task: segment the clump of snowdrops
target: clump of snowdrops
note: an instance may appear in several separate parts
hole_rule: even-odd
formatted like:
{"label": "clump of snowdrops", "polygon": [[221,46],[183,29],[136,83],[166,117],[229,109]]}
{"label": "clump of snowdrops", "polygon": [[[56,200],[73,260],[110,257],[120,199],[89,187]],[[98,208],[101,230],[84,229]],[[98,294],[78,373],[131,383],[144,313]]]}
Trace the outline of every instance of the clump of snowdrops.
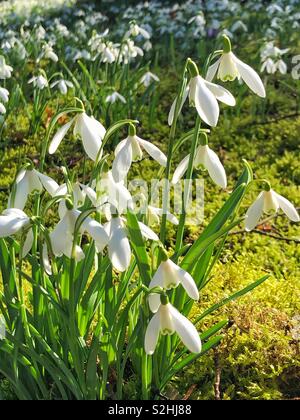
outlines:
{"label": "clump of snowdrops", "polygon": [[[227,303],[249,292],[266,280],[268,276],[263,277],[206,310],[195,319],[189,318],[195,301],[201,306],[201,290],[209,284],[211,272],[226,243],[226,237],[234,227],[244,222],[246,231],[254,229],[264,212],[281,210],[295,223],[300,217],[291,203],[274,191],[267,179],[253,179],[252,170],[247,162],[233,190],[226,201],[194,243],[184,244],[187,210],[183,203],[179,219],[169,211],[170,189],[185,176],[184,198],[190,193],[194,168],[201,169],[222,189],[227,187],[226,172],[219,158],[210,146],[209,127],[216,127],[219,117],[219,102],[235,107],[235,99],[229,91],[219,84],[219,80],[228,84],[241,78],[252,92],[262,98],[267,94],[259,75],[233,53],[229,38],[224,35],[222,49],[214,51],[201,69],[190,59],[186,60],[177,94],[169,114],[170,133],[167,156],[156,146],[138,135],[138,120],[124,119],[106,127],[86,111],[84,103],[76,97],[70,107],[62,109],[52,118],[45,139],[41,139],[41,153],[39,167],[26,158],[12,186],[7,208],[0,217],[0,267],[3,286],[0,293],[0,311],[4,327],[0,343],[0,371],[10,382],[19,399],[88,399],[123,398],[125,385],[132,370],[138,379],[136,386],[142,399],[159,398],[169,381],[188,365],[205,354],[222,340],[222,331],[228,323],[226,319],[204,329],[206,318]],[[161,168],[158,172],[164,185],[162,208],[153,207],[146,201],[143,211],[135,208],[135,202],[125,182],[133,162],[141,160],[144,154],[154,159]],[[82,139],[82,151],[94,165],[84,182],[65,166],[58,169],[66,181],[60,185],[44,172],[47,153],[55,155],[63,142],[73,136]],[[179,115],[183,113],[186,99],[194,109],[195,127],[181,139],[177,139],[176,130]],[[239,211],[242,201],[250,188],[260,189],[259,196],[244,215]],[[190,143],[190,152],[171,174],[174,153],[184,142]],[[174,249],[166,249],[166,236],[169,222],[178,226]],[[112,164],[107,153],[110,142],[126,129],[127,137],[119,141],[115,149]],[[45,83],[41,76],[30,80],[40,89]],[[2,70],[7,74],[12,70],[2,61]],[[67,122],[57,127],[62,115]],[[130,31],[139,31],[138,27],[131,26]]]}

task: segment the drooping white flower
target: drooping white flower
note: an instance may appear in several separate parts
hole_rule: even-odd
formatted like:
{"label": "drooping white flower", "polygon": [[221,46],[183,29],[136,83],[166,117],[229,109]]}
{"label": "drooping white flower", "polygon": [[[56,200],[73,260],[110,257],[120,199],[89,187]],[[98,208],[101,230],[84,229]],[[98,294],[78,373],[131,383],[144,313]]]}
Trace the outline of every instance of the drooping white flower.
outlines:
{"label": "drooping white flower", "polygon": [[48,87],[48,82],[46,78],[44,76],[40,75],[38,76],[32,77],[28,82],[28,84],[30,84],[32,83],[34,87],[38,88],[38,89],[42,90],[46,87]]}
{"label": "drooping white flower", "polygon": [[126,32],[125,37],[125,38],[129,38],[131,36],[138,37],[136,36],[140,35],[147,40],[151,39],[150,38],[150,36],[149,32],[135,23],[134,22],[130,24],[130,27],[128,31]]}
{"label": "drooping white flower", "polygon": [[11,236],[19,232],[23,228],[29,225],[30,219],[23,211],[17,208],[9,208],[4,210],[0,217],[0,238]]}
{"label": "drooping white flower", "polygon": [[95,190],[90,187],[81,185],[82,191],[88,196],[92,203],[94,207],[99,208],[100,212],[103,209],[107,219],[110,220],[111,218],[111,206],[116,209],[119,215],[121,215],[127,211],[128,209],[133,210],[133,202],[131,194],[125,186],[123,182],[116,182],[113,176],[111,171],[104,171],[101,177],[95,186]]}
{"label": "drooping white flower", "polygon": [[39,62],[41,58],[51,59],[50,60],[56,63],[57,61],[58,63],[58,57],[56,53],[54,51],[52,45],[48,44],[45,44],[43,47],[42,51],[38,59]]}
{"label": "drooping white flower", "polygon": [[105,136],[106,131],[102,124],[92,117],[90,117],[84,112],[79,113],[67,123],[60,128],[53,138],[50,144],[49,149],[49,154],[54,154],[65,136],[72,125],[74,125],[74,131],[73,129],[74,136],[79,135],[82,141],[84,149],[88,156],[94,161],[101,156],[98,156],[101,146],[103,137]]}
{"label": "drooping white flower", "polygon": [[124,64],[128,64],[132,58],[137,58],[135,57],[141,56],[141,58],[144,54],[142,49],[136,45],[135,46],[135,42],[129,39],[122,45],[120,57],[120,62],[123,62]]}
{"label": "drooping white flower", "polygon": [[[233,81],[237,78],[242,79],[251,90],[260,97],[265,98],[266,94],[264,85],[260,77],[256,71],[236,57],[234,53],[231,52],[231,45],[228,50],[224,51],[219,59],[213,64],[209,68],[206,77],[207,81],[212,81],[215,75],[217,74],[217,78],[224,82],[229,81]],[[228,37],[224,37],[229,44],[230,42]]]}
{"label": "drooping white flower", "polygon": [[0,79],[6,79],[11,77],[11,72],[12,74],[13,68],[12,67],[6,64],[5,59],[3,56],[0,56]]}
{"label": "drooping white flower", "polygon": [[0,114],[5,114],[6,113],[6,109],[4,105],[1,103],[0,104]]}
{"label": "drooping white flower", "polygon": [[298,222],[300,221],[300,217],[292,203],[288,200],[274,191],[275,190],[270,189],[269,191],[265,191],[261,192],[253,204],[249,208],[246,214],[245,225],[246,230],[249,231],[253,230],[256,227],[264,212],[268,213],[272,211],[278,212],[279,209],[281,209],[291,221]]}
{"label": "drooping white flower", "polygon": [[72,88],[74,87],[73,83],[64,79],[62,79],[57,81],[56,81],[51,84],[50,87],[52,88],[56,86],[57,86],[61,94],[66,95],[68,90],[68,88]]}
{"label": "drooping white flower", "polygon": [[131,135],[129,134],[127,138],[119,143],[115,150],[115,157],[112,168],[112,172],[114,179],[118,182],[122,181],[127,175],[132,163],[141,160],[143,156],[143,149],[155,160],[162,166],[165,167],[167,163],[167,157],[161,152],[159,148],[148,141],[142,139],[136,135]]}
{"label": "drooping white flower", "polygon": [[160,80],[156,75],[149,71],[148,71],[141,77],[140,82],[142,84],[146,87],[149,87],[152,82],[152,81],[159,82]]}
{"label": "drooping white flower", "polygon": [[[196,169],[200,169],[204,167],[208,172],[212,180],[219,186],[224,189],[227,187],[227,179],[225,170],[219,158],[215,152],[207,145],[200,145],[197,150],[194,162],[194,166]],[[175,184],[180,180],[186,171],[189,163],[190,155],[187,155],[179,164],[175,171],[172,179],[172,183]]]}
{"label": "drooping white flower", "polygon": [[[66,211],[62,219],[58,223],[50,234],[50,239],[54,256],[60,256],[64,255],[71,259],[72,253],[75,229],[76,222],[81,213],[79,210],[74,209]],[[82,224],[79,230],[81,234],[86,231],[92,238],[95,242],[97,252],[102,252],[108,242],[108,236],[102,225],[90,217],[87,217]],[[75,259],[79,261],[84,258],[84,253],[80,246],[76,244],[75,251]]]}
{"label": "drooping white flower", "polygon": [[[196,285],[191,275],[177,265],[170,259],[166,259],[165,261],[162,261],[151,281],[149,285],[149,289],[152,289],[156,287],[160,287],[166,290],[177,288],[181,284],[186,291],[189,297],[194,300],[199,300],[199,293]],[[160,295],[157,293],[150,294],[148,299],[150,308],[153,313],[156,313],[161,303],[160,299]]]}
{"label": "drooping white flower", "polygon": [[158,340],[160,334],[165,335],[171,335],[176,332],[185,346],[193,353],[201,353],[201,341],[198,333],[194,325],[175,308],[169,303],[166,304],[161,304],[158,310],[151,319],[147,327],[144,344],[146,353],[151,356],[154,353]]}
{"label": "drooping white flower", "polygon": [[35,192],[39,193],[44,189],[53,197],[59,186],[51,177],[45,175],[34,169],[31,170],[27,169],[22,169],[18,174],[16,178],[15,184],[12,192],[9,198],[9,207],[17,208],[23,210],[26,204],[29,195]]}
{"label": "drooping white flower", "polygon": [[7,89],[3,88],[0,87],[0,100],[2,100],[2,102],[7,103],[9,100],[9,91]]}
{"label": "drooping white flower", "polygon": [[[126,219],[118,216],[113,218],[103,226],[109,237],[108,246],[108,254],[112,264],[115,269],[123,273],[129,267],[131,258],[131,252],[130,243],[128,238],[128,234],[126,226]],[[139,222],[139,227],[144,238],[152,240],[157,241],[159,240],[158,236],[147,226],[141,222]]]}
{"label": "drooping white flower", "polygon": [[[181,110],[188,96],[189,96],[190,105],[195,107],[201,119],[207,124],[213,127],[217,125],[219,114],[219,108],[218,101],[222,102],[230,106],[235,106],[236,102],[232,94],[227,90],[221,86],[210,82],[206,80],[199,75],[192,77],[184,93],[179,112]],[[168,119],[169,125],[172,125],[176,106],[177,98],[176,98],[171,107]]]}
{"label": "drooping white flower", "polygon": [[126,99],[122,95],[115,91],[116,92],[114,92],[106,97],[105,102],[108,103],[114,104],[115,102],[119,101],[125,104],[126,103]]}

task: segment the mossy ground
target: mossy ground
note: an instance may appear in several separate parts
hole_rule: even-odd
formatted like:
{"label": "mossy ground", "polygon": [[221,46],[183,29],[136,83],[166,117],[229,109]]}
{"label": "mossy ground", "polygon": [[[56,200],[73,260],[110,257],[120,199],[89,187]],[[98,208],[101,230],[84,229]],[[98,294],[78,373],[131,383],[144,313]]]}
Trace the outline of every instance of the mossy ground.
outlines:
{"label": "mossy ground", "polygon": [[[299,246],[300,228],[280,215],[259,228],[261,232],[245,234],[241,225],[237,233],[229,236],[226,247],[207,287],[202,291],[199,304],[194,306],[194,314],[201,313],[205,308],[247,285],[265,273],[271,273],[271,278],[253,292],[218,311],[207,322],[215,322],[221,319],[230,319],[231,325],[224,333],[222,345],[184,371],[183,375],[173,380],[166,393],[170,397],[187,395],[191,398],[213,399],[219,391],[222,399],[271,399],[294,398],[300,396],[300,359],[299,338],[295,333],[300,312],[300,250]],[[221,156],[229,178],[228,192],[222,192],[212,184],[205,174],[205,211],[204,226],[226,198],[242,168],[242,157],[250,162],[257,178],[268,178],[275,190],[295,203],[296,207],[300,207],[299,186],[300,181],[299,148],[300,118],[294,93],[277,85],[270,80],[268,86],[268,98],[265,104],[253,95],[247,95],[245,99],[239,100],[237,108],[232,111],[223,107],[219,125],[210,135],[211,147]],[[35,137],[28,135],[29,122],[25,113],[10,115],[6,125],[0,147],[0,208],[5,208],[9,187],[15,176],[19,161],[24,155],[39,160],[38,143],[45,134],[43,127]],[[175,71],[160,72],[161,83],[155,117],[150,122],[147,115],[140,117],[142,129],[140,135],[159,145],[166,152],[169,130],[166,123],[168,109],[178,82]],[[78,168],[78,174],[82,173],[82,162],[77,162],[76,158],[81,146],[65,140],[63,152],[68,164]],[[149,180],[156,174],[157,165],[147,158],[139,165],[134,166],[133,175],[140,175]],[[201,231],[201,227],[187,227],[185,240],[189,241],[196,238]],[[193,111],[185,107],[184,114],[192,116],[186,126],[180,125],[180,132],[192,128],[194,122]],[[6,382],[0,384],[0,397],[11,398]],[[188,145],[183,145],[176,157],[176,163],[188,153]],[[259,191],[252,190],[243,205],[245,210]],[[48,158],[47,163],[50,173],[55,169],[56,158]],[[170,226],[168,241],[171,246],[174,229]],[[134,397],[130,381],[127,390],[128,397]],[[270,238],[269,234],[297,241]],[[214,385],[219,374],[220,384]]]}

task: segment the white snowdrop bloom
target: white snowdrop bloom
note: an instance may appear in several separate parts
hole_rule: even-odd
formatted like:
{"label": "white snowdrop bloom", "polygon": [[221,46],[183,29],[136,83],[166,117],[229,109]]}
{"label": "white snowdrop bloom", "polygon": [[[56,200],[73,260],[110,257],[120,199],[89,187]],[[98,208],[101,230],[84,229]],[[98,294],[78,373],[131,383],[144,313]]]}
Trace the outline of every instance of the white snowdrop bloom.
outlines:
{"label": "white snowdrop bloom", "polygon": [[148,40],[144,43],[143,48],[146,52],[149,52],[152,48],[152,44],[150,40]]}
{"label": "white snowdrop bloom", "polygon": [[102,141],[105,135],[106,131],[103,125],[93,117],[90,117],[84,112],[79,113],[67,123],[60,128],[55,135],[52,140],[49,147],[49,153],[54,154],[59,146],[61,142],[66,135],[71,126],[74,125],[74,129],[73,130],[74,136],[79,135],[82,141],[84,149],[87,155],[94,161],[98,158],[102,158],[98,155],[101,147]]}
{"label": "white snowdrop bloom", "polygon": [[145,87],[149,87],[150,85],[153,81],[157,82],[161,81],[160,80],[156,75],[149,71],[145,73],[140,80],[140,83],[144,85]]}
{"label": "white snowdrop bloom", "polygon": [[276,64],[276,68],[280,71],[281,74],[286,74],[287,72],[287,64],[281,59],[279,60],[278,60]]}
{"label": "white snowdrop bloom", "polygon": [[43,47],[43,49],[39,57],[38,61],[42,58],[50,59],[50,60],[54,62],[58,62],[58,57],[56,53],[54,51],[53,47],[49,44],[45,44]]}
{"label": "white snowdrop bloom", "polygon": [[142,139],[135,134],[133,135],[129,135],[126,139],[121,141],[118,145],[115,150],[115,158],[112,167],[112,173],[114,178],[116,182],[122,181],[127,175],[132,163],[141,160],[143,156],[143,150],[145,150],[152,158],[158,162],[161,166],[166,167],[167,161],[167,157],[161,152],[159,148],[148,141]]}
{"label": "white snowdrop bloom", "polygon": [[150,38],[150,36],[149,32],[135,23],[131,23],[130,25],[130,29],[126,32],[125,37],[125,38],[129,38],[131,36],[138,37],[136,36],[140,35],[147,40],[151,39]]}
{"label": "white snowdrop bloom", "polygon": [[134,44],[134,41],[130,40],[127,40],[125,44],[122,45],[121,54],[121,60],[124,64],[128,64],[132,58],[136,58],[137,56],[141,56],[141,58],[144,54],[142,49]]}
{"label": "white snowdrop bloom", "polygon": [[68,90],[68,88],[73,88],[74,86],[72,82],[62,79],[57,81],[56,81],[51,84],[50,87],[52,88],[56,86],[57,86],[61,94],[66,95]]}
{"label": "white snowdrop bloom", "polygon": [[276,64],[275,63],[272,58],[268,57],[263,63],[261,67],[261,72],[264,72],[266,70],[268,74],[274,74],[276,72],[277,68]]}
{"label": "white snowdrop bloom", "polygon": [[[146,217],[150,226],[155,224],[159,224],[160,223],[160,219],[163,215],[164,214],[164,210],[162,208],[158,208],[150,205],[146,205]],[[178,219],[173,214],[168,211],[166,211],[166,217],[169,222],[175,225],[178,225],[179,223]]]}
{"label": "white snowdrop bloom", "polygon": [[277,212],[280,208],[292,222],[300,222],[300,217],[292,203],[285,198],[274,191],[275,190],[269,189],[271,190],[261,192],[253,204],[249,208],[246,214],[245,225],[246,230],[249,231],[253,230],[256,227],[264,212],[268,214],[271,210]]}
{"label": "white snowdrop bloom", "polygon": [[[197,150],[194,162],[194,167],[197,169],[201,169],[203,168],[207,170],[213,182],[219,186],[224,189],[227,187],[227,179],[225,170],[221,162],[216,153],[206,144],[204,145],[200,145]],[[186,171],[188,167],[190,155],[187,155],[179,164],[174,173],[172,179],[172,183],[175,184],[180,180]]]}
{"label": "white snowdrop bloom", "polygon": [[158,310],[151,319],[147,327],[144,344],[146,353],[151,356],[154,353],[158,340],[160,334],[165,335],[171,335],[176,332],[185,346],[193,353],[201,353],[201,341],[198,333],[194,325],[175,308],[169,303],[166,304],[161,304]]}
{"label": "white snowdrop bloom", "polygon": [[119,215],[126,213],[127,209],[133,210],[133,202],[131,194],[125,186],[123,182],[116,182],[113,176],[111,171],[107,171],[102,173],[101,177],[95,186],[95,190],[90,187],[81,185],[83,192],[88,196],[91,201],[93,205],[101,211],[104,204],[108,203],[107,204],[104,209],[105,214],[108,220],[110,220],[112,216],[111,213],[111,206],[116,209]]}
{"label": "white snowdrop bloom", "polygon": [[[235,99],[231,93],[223,87],[203,79],[199,74],[194,77],[192,77],[183,96],[182,102],[180,108],[180,112],[188,96],[189,98],[190,105],[195,107],[201,119],[207,124],[213,127],[217,125],[219,114],[219,109],[218,100],[230,106],[235,106],[236,102]],[[177,98],[176,98],[171,107],[169,114],[168,121],[169,125],[172,125],[176,106]]]}
{"label": "white snowdrop bloom", "polygon": [[[195,282],[190,274],[181,268],[169,259],[164,260],[166,261],[162,261],[158,268],[149,285],[149,289],[152,289],[156,287],[161,287],[162,289],[169,290],[177,287],[181,284],[187,293],[190,298],[194,300],[199,300],[199,293]],[[150,308],[153,313],[157,312],[161,303],[160,298],[160,294],[155,293],[150,294],[148,299]]]}
{"label": "white snowdrop bloom", "polygon": [[115,91],[116,92],[114,92],[106,97],[105,102],[108,103],[114,104],[115,103],[118,101],[119,101],[125,104],[126,103],[126,99],[122,95]]}
{"label": "white snowdrop bloom", "polygon": [[242,79],[251,90],[256,94],[261,97],[265,98],[266,94],[264,85],[260,77],[254,69],[237,58],[231,50],[230,41],[228,37],[223,37],[228,44],[228,48],[224,50],[221,56],[214,64],[209,67],[206,77],[207,80],[211,81],[217,73],[217,78],[222,80],[224,82],[229,81],[233,81],[237,78]]}
{"label": "white snowdrop bloom", "polygon": [[[107,233],[109,238],[108,245],[108,254],[110,259],[113,266],[117,271],[124,272],[129,267],[131,258],[131,249],[126,226],[126,219],[118,216],[114,217],[104,225],[104,228]],[[147,226],[141,222],[139,222],[139,227],[144,238],[152,240],[157,241],[159,240],[158,236]]]}
{"label": "white snowdrop bloom", "polygon": [[0,79],[6,79],[11,77],[11,72],[12,74],[13,68],[12,67],[6,64],[5,59],[3,56],[0,56]]}
{"label": "white snowdrop bloom", "polygon": [[17,208],[9,208],[4,210],[0,217],[0,238],[7,237],[13,235],[17,233],[22,229],[28,226],[30,222],[30,218],[21,210]]}
{"label": "white snowdrop bloom", "polygon": [[16,178],[15,184],[12,192],[9,198],[9,207],[17,208],[23,210],[26,204],[29,195],[35,192],[41,193],[44,189],[52,196],[54,196],[59,186],[51,177],[45,175],[34,169],[21,169]]}
{"label": "white snowdrop bloom", "polygon": [[0,100],[2,100],[2,102],[7,103],[9,100],[9,91],[7,89],[3,88],[0,87]]}
{"label": "white snowdrop bloom", "polygon": [[6,109],[4,105],[0,102],[0,114],[5,114],[6,113]]}
{"label": "white snowdrop bloom", "polygon": [[30,84],[32,83],[34,87],[38,88],[38,89],[42,90],[46,87],[48,87],[48,82],[46,78],[44,76],[40,75],[38,76],[32,77],[28,82],[28,84]]}
{"label": "white snowdrop bloom", "polygon": [[[59,256],[65,255],[66,257],[71,258],[73,245],[76,221],[81,214],[79,210],[74,209],[66,211],[62,219],[58,223],[50,234],[50,239],[54,255]],[[81,234],[87,232],[95,242],[97,252],[102,252],[108,242],[108,236],[102,225],[91,218],[87,217],[82,224],[79,230]],[[84,258],[84,253],[80,246],[76,244],[75,253],[75,259],[79,261]]]}

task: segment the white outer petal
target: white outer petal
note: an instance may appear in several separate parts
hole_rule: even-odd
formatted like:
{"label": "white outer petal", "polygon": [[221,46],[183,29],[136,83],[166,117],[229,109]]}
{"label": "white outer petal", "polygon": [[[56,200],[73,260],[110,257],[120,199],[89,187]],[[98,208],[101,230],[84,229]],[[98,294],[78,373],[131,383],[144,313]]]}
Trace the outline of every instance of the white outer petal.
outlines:
{"label": "white outer petal", "polygon": [[189,297],[194,300],[199,300],[199,292],[194,280],[191,275],[180,267],[170,260],[173,266],[173,267],[177,274],[179,280],[186,291]]}
{"label": "white outer petal", "polygon": [[73,123],[74,122],[74,118],[60,128],[55,135],[52,140],[49,146],[49,154],[54,154],[59,146],[61,142],[67,133],[69,129]]}
{"label": "white outer petal", "polygon": [[59,188],[59,186],[56,182],[55,180],[54,180],[50,177],[39,172],[35,170],[34,171],[38,177],[43,186],[52,197],[54,196],[56,192]]}
{"label": "white outer petal", "polygon": [[149,239],[155,241],[159,241],[159,239],[155,232],[151,231],[153,230],[141,222],[138,222],[141,232],[142,235],[147,239]]}
{"label": "white outer petal", "polygon": [[221,58],[219,58],[216,62],[209,67],[207,73],[205,77],[206,80],[210,82],[212,81],[216,74],[217,73]]}
{"label": "white outer petal", "polygon": [[[169,126],[171,126],[173,122],[174,118],[174,115],[176,107],[177,97],[176,97],[170,109],[168,117],[168,122]],[[184,104],[187,98],[189,91],[189,87],[186,87],[185,91],[183,95],[182,101],[179,109],[178,114],[180,114]]]}
{"label": "white outer petal", "polygon": [[[194,89],[195,89],[194,94],[191,99],[194,100],[195,106],[200,117],[205,123],[211,126],[216,126],[218,121],[219,115],[219,106],[214,94],[210,91],[206,85],[204,80],[201,76],[197,76],[194,81],[191,79],[195,84]],[[190,92],[192,89],[190,86]]]}
{"label": "white outer petal", "polygon": [[254,229],[257,225],[262,215],[263,211],[264,201],[264,196],[262,191],[254,202],[249,208],[246,214],[245,223],[245,227],[246,231],[250,231]]}
{"label": "white outer petal", "polygon": [[191,352],[196,353],[201,353],[201,341],[197,330],[194,325],[175,308],[170,304],[169,310],[171,313],[175,330],[181,339],[183,343]]}
{"label": "white outer petal", "polygon": [[88,232],[90,236],[94,239],[97,250],[97,252],[102,252],[105,247],[107,246],[109,239],[108,235],[101,224],[89,217],[87,217],[82,226]]}
{"label": "white outer petal", "polygon": [[146,354],[151,355],[154,353],[157,343],[159,335],[160,329],[160,317],[159,313],[156,313],[151,319],[148,325],[146,330],[145,337],[144,345]]}
{"label": "white outer petal", "polygon": [[21,258],[25,258],[28,254],[30,251],[32,247],[34,238],[33,234],[33,230],[31,229],[30,229],[27,234],[23,246],[22,251]]}
{"label": "white outer petal", "polygon": [[212,180],[219,186],[224,189],[227,187],[227,179],[225,170],[219,158],[216,153],[207,146],[203,147],[207,147],[206,152],[204,156],[204,164]]}
{"label": "white outer petal", "polygon": [[146,141],[140,138],[136,137],[139,143],[147,152],[152,158],[158,162],[161,166],[166,167],[167,163],[167,158],[163,152],[156,146],[148,141]]}
{"label": "white outer petal", "polygon": [[187,155],[179,164],[176,169],[173,175],[172,180],[172,184],[177,184],[187,170],[190,157],[190,155]]}
{"label": "white outer petal", "polygon": [[236,105],[236,101],[232,94],[226,89],[223,87],[219,85],[205,81],[206,85],[209,89],[219,101],[224,103],[229,106],[234,106]]}
{"label": "white outer petal", "polygon": [[132,163],[132,147],[131,143],[130,138],[128,138],[125,144],[119,152],[115,158],[112,167],[112,173],[115,181],[118,182],[123,181],[126,177]]}
{"label": "white outer petal", "polygon": [[6,210],[5,210],[1,216],[0,214],[0,237],[6,237],[14,234],[24,227],[29,224],[29,219],[27,215],[21,210],[16,208],[11,208]]}
{"label": "white outer petal", "polygon": [[276,197],[280,207],[282,210],[291,221],[295,222],[299,222],[300,220],[299,214],[298,213],[296,209],[291,202],[284,197],[275,192],[272,193],[275,194]]}
{"label": "white outer petal", "polygon": [[[126,231],[120,219],[121,218],[113,218],[109,223],[110,233],[110,237],[108,245],[108,249],[109,257],[114,268],[119,271],[123,272],[129,267],[131,258],[131,250],[129,241],[127,237]],[[105,227],[108,227],[107,223]]]}
{"label": "white outer petal", "polygon": [[100,129],[99,124],[104,128],[102,125],[93,118],[84,113],[81,113],[74,118],[76,118],[76,122],[74,130],[75,133],[80,135],[83,145],[85,151],[89,158],[96,162],[98,155],[102,142],[102,129]]}
{"label": "white outer petal", "polygon": [[266,96],[265,88],[261,79],[255,70],[253,69],[248,65],[244,63],[240,60],[233,54],[232,53],[232,57],[236,65],[238,70],[241,77],[250,89],[259,96],[263,98],[267,97]]}

